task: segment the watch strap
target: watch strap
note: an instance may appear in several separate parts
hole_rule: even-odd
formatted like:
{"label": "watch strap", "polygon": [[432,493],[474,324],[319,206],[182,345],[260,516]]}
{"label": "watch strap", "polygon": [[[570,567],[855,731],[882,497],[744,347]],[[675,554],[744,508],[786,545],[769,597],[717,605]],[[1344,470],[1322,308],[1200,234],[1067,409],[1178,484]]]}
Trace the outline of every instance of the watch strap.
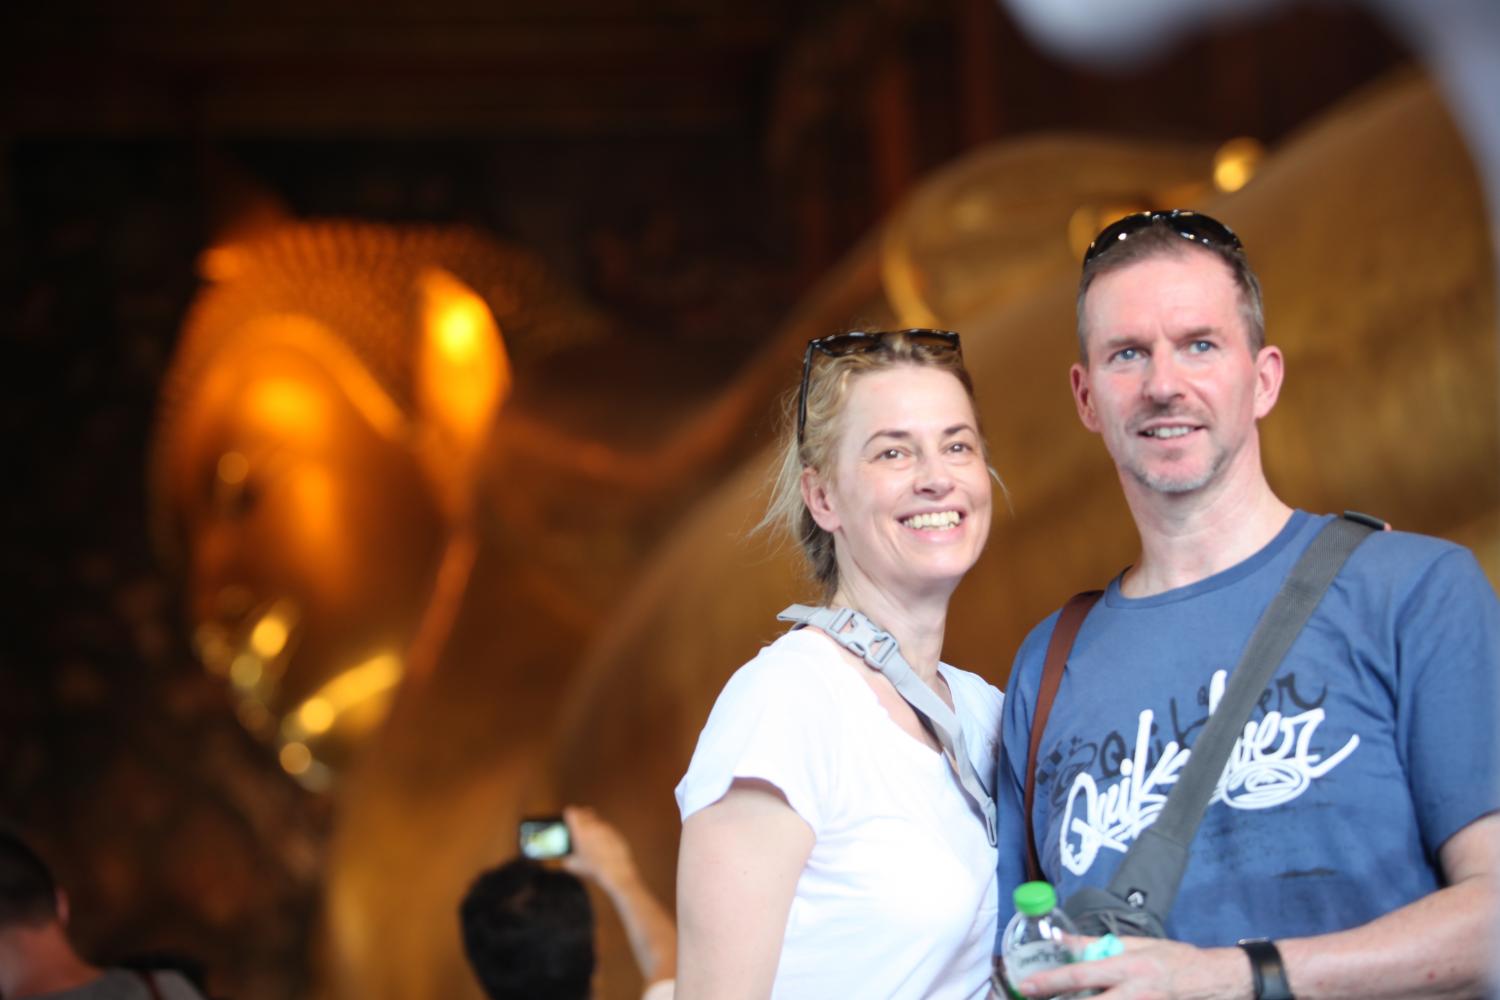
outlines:
{"label": "watch strap", "polygon": [[1249,957],[1254,1000],[1294,1000],[1279,951],[1270,939],[1241,939],[1237,944]]}

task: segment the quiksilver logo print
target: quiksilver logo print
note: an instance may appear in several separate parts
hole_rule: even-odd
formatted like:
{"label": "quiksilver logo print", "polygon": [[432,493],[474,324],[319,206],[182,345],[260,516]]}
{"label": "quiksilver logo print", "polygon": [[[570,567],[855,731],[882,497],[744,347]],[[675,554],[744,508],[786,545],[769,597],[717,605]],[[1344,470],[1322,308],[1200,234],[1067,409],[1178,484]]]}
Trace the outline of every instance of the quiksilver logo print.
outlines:
{"label": "quiksilver logo print", "polygon": [[[1111,779],[1098,780],[1085,768],[1076,770],[1067,797],[1060,834],[1061,863],[1074,875],[1085,875],[1103,848],[1124,853],[1142,830],[1154,822],[1191,751],[1174,739],[1163,745],[1153,765],[1150,760],[1154,713],[1149,709],[1140,712],[1134,747],[1121,754]],[[1327,716],[1320,703],[1290,714],[1271,709],[1259,720],[1248,720],[1228,759],[1210,802],[1244,810],[1265,809],[1294,800],[1354,752],[1360,741],[1355,733],[1335,752],[1326,756],[1313,750],[1316,732]],[[1217,708],[1229,673],[1221,669],[1212,676],[1208,693],[1208,715]]]}

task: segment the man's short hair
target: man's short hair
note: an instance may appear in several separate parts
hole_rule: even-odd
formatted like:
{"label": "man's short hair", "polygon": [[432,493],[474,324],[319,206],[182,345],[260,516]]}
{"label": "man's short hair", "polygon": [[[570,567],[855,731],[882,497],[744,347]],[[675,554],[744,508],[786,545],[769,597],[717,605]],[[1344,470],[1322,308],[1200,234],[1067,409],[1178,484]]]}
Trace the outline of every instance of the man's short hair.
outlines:
{"label": "man's short hair", "polygon": [[1246,328],[1250,353],[1255,356],[1265,346],[1265,328],[1261,286],[1244,253],[1220,245],[1195,242],[1184,239],[1167,221],[1157,219],[1084,264],[1076,300],[1078,339],[1081,363],[1086,367],[1088,363],[1085,318],[1085,298],[1093,283],[1101,276],[1145,260],[1168,255],[1208,253],[1220,260],[1229,270],[1240,297],[1240,312]]}
{"label": "man's short hair", "polygon": [[459,908],[464,948],[473,971],[490,1000],[588,1000],[595,965],[593,912],[583,883],[570,873],[545,867],[527,859],[518,858],[482,873],[471,885]]}
{"label": "man's short hair", "polygon": [[11,832],[0,830],[0,929],[18,925],[37,926],[57,920],[56,885],[51,872],[39,855],[18,836]]}

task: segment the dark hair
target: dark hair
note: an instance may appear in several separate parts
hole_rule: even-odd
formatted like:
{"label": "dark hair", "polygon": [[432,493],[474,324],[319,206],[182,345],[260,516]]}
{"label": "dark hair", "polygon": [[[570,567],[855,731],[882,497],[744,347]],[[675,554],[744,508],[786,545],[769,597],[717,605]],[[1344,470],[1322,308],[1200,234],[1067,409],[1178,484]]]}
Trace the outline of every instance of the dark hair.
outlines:
{"label": "dark hair", "polygon": [[1083,267],[1076,302],[1080,362],[1086,367],[1088,363],[1085,321],[1085,298],[1092,284],[1100,276],[1145,260],[1165,256],[1209,252],[1227,267],[1239,293],[1241,315],[1246,327],[1248,343],[1252,355],[1256,355],[1265,344],[1265,330],[1261,286],[1244,252],[1213,243],[1188,241],[1165,220],[1155,220],[1086,262]]}
{"label": "dark hair", "polygon": [[56,886],[52,873],[37,853],[18,836],[11,832],[0,830],[0,928],[21,924],[37,926],[57,919]]}
{"label": "dark hair", "polygon": [[595,963],[592,908],[581,880],[569,873],[544,867],[528,859],[518,858],[482,873],[467,890],[459,911],[464,948],[472,970],[490,1000],[588,1000]]}

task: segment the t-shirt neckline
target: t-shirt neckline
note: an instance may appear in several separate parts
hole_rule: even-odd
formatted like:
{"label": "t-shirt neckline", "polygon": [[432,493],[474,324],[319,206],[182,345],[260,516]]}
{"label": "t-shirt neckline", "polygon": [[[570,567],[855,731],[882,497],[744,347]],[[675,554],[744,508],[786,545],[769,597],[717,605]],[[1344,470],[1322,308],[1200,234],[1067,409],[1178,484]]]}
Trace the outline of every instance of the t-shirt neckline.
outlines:
{"label": "t-shirt neckline", "polygon": [[1312,520],[1312,515],[1297,508],[1276,536],[1258,551],[1235,565],[1194,583],[1160,593],[1140,598],[1126,597],[1120,589],[1125,569],[1109,582],[1104,599],[1108,607],[1124,609],[1142,609],[1156,607],[1191,599],[1231,585],[1251,575],[1281,554]]}

